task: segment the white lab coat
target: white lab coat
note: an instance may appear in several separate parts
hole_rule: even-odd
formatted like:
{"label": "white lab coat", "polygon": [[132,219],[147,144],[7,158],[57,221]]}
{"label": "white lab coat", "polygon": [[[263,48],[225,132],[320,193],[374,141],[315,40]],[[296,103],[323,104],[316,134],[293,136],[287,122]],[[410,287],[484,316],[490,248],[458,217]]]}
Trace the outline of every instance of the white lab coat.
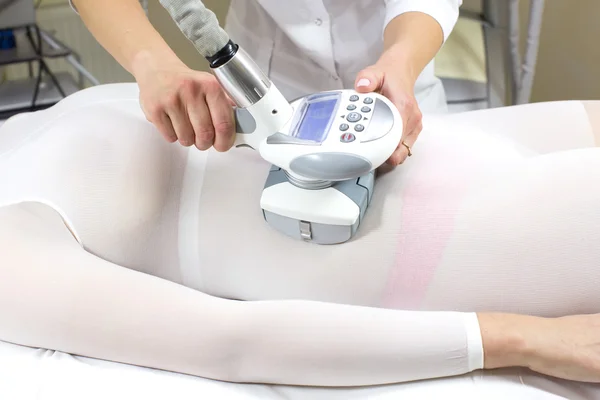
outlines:
{"label": "white lab coat", "polygon": [[[383,50],[383,30],[390,20],[404,12],[420,11],[432,16],[441,25],[445,41],[456,23],[462,0],[232,0],[225,27],[230,37],[250,54],[289,100],[314,92],[333,89],[352,88],[359,71],[376,62]],[[434,74],[434,65],[433,60],[419,76],[415,88],[415,94],[422,112],[442,112],[447,111],[445,93],[441,82]]]}

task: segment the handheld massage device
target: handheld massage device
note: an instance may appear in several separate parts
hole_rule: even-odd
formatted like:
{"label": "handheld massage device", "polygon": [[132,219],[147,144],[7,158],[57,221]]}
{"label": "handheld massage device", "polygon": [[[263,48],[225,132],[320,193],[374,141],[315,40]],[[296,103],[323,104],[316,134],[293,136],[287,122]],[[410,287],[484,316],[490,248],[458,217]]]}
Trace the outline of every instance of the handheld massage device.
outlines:
{"label": "handheld massage device", "polygon": [[291,237],[319,244],[333,244],[345,242],[354,236],[369,205],[374,188],[375,170],[389,158],[401,141],[402,123],[398,110],[387,98],[376,93],[361,94],[351,90],[338,90],[315,93],[289,103],[257,65],[220,27],[215,15],[198,0],[160,0],[185,35],[208,61],[213,72],[224,89],[235,102],[236,138],[234,147],[249,147],[260,153],[261,157],[272,165],[263,190],[260,203],[266,221],[277,230]]}

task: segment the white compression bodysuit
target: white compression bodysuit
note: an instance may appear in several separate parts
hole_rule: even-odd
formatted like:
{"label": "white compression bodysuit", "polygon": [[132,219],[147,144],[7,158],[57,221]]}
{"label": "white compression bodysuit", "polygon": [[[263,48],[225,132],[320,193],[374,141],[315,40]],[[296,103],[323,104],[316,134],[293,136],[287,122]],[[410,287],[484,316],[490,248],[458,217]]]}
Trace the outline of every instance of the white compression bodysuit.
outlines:
{"label": "white compression bodysuit", "polygon": [[137,87],[130,83],[87,88],[48,110],[14,117],[0,129],[0,255],[0,340],[98,358],[224,380],[326,386],[369,385],[462,374],[483,367],[481,340],[474,311],[501,311],[548,316],[600,312],[599,278],[600,150],[596,147],[600,125],[587,115],[600,116],[599,104],[577,102],[520,106],[504,111],[503,117],[494,119],[494,109],[475,113],[470,119],[460,115],[429,117],[408,163],[378,177],[373,202],[355,240],[339,246],[319,246],[291,240],[269,228],[261,217],[259,197],[269,166],[250,150],[235,149],[226,153],[204,152],[167,143],[144,118],[139,107]]}

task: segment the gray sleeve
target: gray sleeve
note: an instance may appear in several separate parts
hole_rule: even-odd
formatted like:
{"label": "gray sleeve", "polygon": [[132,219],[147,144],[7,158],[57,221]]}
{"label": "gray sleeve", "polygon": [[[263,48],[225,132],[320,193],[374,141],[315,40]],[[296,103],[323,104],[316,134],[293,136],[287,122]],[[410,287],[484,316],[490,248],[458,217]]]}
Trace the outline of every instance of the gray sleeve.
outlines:
{"label": "gray sleeve", "polygon": [[160,0],[161,5],[167,10],[172,18],[186,37],[193,43],[195,47],[205,58],[213,55],[223,48],[229,40],[227,33],[220,27],[219,22],[216,16],[211,10],[207,9],[201,1],[197,0]]}
{"label": "gray sleeve", "polygon": [[[166,9],[186,38],[192,42],[197,50],[205,57],[212,56],[225,46],[229,40],[227,33],[220,27],[219,22],[216,16],[211,10],[207,9],[201,1],[197,0],[159,0],[160,4]],[[78,13],[77,9],[74,4],[73,0],[69,0],[69,4],[74,11]]]}

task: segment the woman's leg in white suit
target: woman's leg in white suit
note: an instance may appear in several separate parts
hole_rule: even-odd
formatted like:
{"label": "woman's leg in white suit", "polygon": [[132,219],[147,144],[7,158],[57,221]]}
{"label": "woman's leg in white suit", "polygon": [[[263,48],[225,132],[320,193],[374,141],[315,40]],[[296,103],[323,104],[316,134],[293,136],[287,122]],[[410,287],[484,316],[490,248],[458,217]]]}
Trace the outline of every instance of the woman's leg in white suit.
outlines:
{"label": "woman's leg in white suit", "polygon": [[[489,309],[552,315],[600,309],[600,296],[585,283],[600,279],[600,249],[588,240],[580,240],[582,236],[599,239],[600,216],[595,205],[600,203],[600,152],[600,102],[562,102],[537,104],[449,115],[440,120],[426,121],[422,138],[430,142],[422,149],[430,151],[422,155],[415,145],[415,157],[407,162],[407,174],[388,178],[403,180],[402,219],[398,224],[399,246],[394,267],[390,271],[382,306],[404,309]],[[490,133],[500,139],[497,152],[491,151],[495,146],[489,138]],[[478,131],[484,139],[481,146],[475,145]],[[445,134],[428,137],[430,129]],[[446,142],[437,149],[431,142]],[[557,290],[566,297],[555,297]],[[472,141],[460,139],[467,134]],[[581,284],[588,290],[578,291]]]}
{"label": "woman's leg in white suit", "polygon": [[[484,126],[504,132],[520,143],[542,155],[533,155],[517,168],[510,167],[496,175],[493,182],[482,182],[463,203],[455,219],[454,230],[434,277],[429,284],[422,302],[424,309],[440,309],[444,305],[453,310],[500,310],[508,312],[553,316],[600,312],[600,293],[597,289],[600,275],[600,152],[600,102],[530,104],[495,113],[486,110]],[[537,126],[524,116],[520,119],[518,113],[528,110],[539,116]],[[452,282],[460,282],[460,297],[444,289]]]}
{"label": "woman's leg in white suit", "polygon": [[32,203],[0,208],[0,340],[22,345],[52,349],[78,355],[202,376],[219,380],[325,386],[350,386],[389,383],[440,376],[457,375],[482,366],[476,315],[450,312],[419,313],[302,301],[237,302],[213,297],[162,279],[112,264],[85,252],[72,237],[59,216],[47,206]]}
{"label": "woman's leg in white suit", "polygon": [[[560,101],[558,102],[532,103],[523,105],[474,111],[463,113],[449,114],[444,118],[451,122],[459,122],[466,129],[479,129],[487,135],[493,135],[511,140],[518,146],[529,151],[531,155],[545,154],[562,151],[600,146],[600,101]],[[451,133],[459,135],[460,131]]]}
{"label": "woman's leg in white suit", "polygon": [[454,226],[432,278],[423,292],[420,309],[474,310],[497,311],[552,316],[600,312],[600,293],[597,288],[600,281],[600,155],[600,148],[589,148],[548,154],[530,158],[522,166],[495,177],[494,182],[468,196],[454,218]]}

